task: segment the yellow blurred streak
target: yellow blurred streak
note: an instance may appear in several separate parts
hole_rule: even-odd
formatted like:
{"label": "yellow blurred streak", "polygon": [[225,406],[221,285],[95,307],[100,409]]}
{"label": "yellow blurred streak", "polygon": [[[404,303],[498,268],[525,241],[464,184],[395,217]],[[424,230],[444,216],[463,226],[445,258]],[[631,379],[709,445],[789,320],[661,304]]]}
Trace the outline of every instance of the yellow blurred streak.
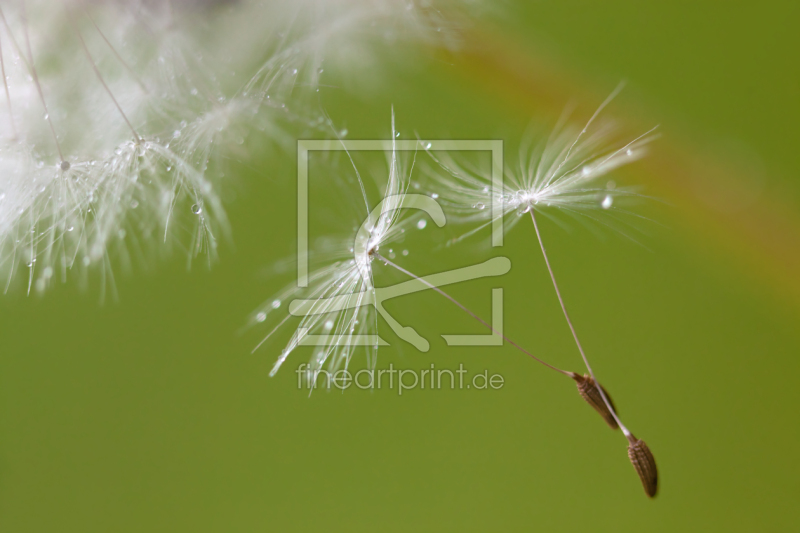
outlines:
{"label": "yellow blurred streak", "polygon": [[[767,196],[758,185],[759,176],[747,172],[753,165],[741,165],[736,153],[731,161],[719,152],[711,154],[678,139],[661,137],[649,155],[636,165],[636,170],[624,169],[619,172],[635,176],[635,182],[644,184],[649,192],[668,201],[677,212],[677,218],[688,233],[696,237],[701,247],[730,258],[759,284],[766,284],[776,296],[800,311],[800,216],[796,208],[775,195]],[[436,50],[440,59],[453,66],[450,70],[503,105],[509,114],[535,116],[548,115],[554,120],[563,113],[568,104],[576,102],[596,104],[608,96],[590,89],[591,85],[558,67],[543,54],[539,54],[496,32],[472,29],[463,34],[463,46],[455,53],[445,49]],[[604,115],[613,118],[624,130],[636,135],[650,129],[658,121],[644,122],[642,117],[649,114],[639,106],[616,103],[613,110],[604,111]],[[579,104],[572,115],[579,120],[587,120],[595,108]]]}

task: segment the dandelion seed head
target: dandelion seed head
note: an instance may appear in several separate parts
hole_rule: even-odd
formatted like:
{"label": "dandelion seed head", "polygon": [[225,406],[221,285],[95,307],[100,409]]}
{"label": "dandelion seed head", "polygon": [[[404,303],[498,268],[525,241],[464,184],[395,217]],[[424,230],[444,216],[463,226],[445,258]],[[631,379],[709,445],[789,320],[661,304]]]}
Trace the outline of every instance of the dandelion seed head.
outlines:
{"label": "dandelion seed head", "polygon": [[[47,266],[53,269],[52,279],[66,280],[73,268],[96,266],[107,271],[120,263],[124,268],[176,248],[188,249],[190,261],[203,253],[211,262],[216,255],[217,239],[227,234],[227,221],[219,199],[221,150],[232,156],[244,156],[249,132],[258,131],[279,147],[291,147],[289,128],[328,129],[316,106],[293,96],[305,89],[319,89],[321,75],[353,65],[369,65],[370,42],[392,50],[397,42],[434,42],[451,46],[455,41],[459,23],[482,2],[451,0],[279,0],[275,2],[236,2],[225,9],[203,10],[207,0],[179,2],[92,3],[73,10],[74,20],[45,0],[27,0],[24,29],[20,3],[2,6],[10,28],[0,28],[10,106],[0,106],[0,274],[12,280],[27,256],[39,259],[39,271],[22,273],[31,288]],[[395,219],[382,216],[368,237],[355,239],[350,267],[365,281],[370,276],[371,251],[393,238]],[[250,69],[255,56],[267,58],[258,69]],[[361,69],[365,77],[380,78],[370,66]],[[29,38],[32,58],[28,56],[24,42]],[[456,24],[442,13],[455,14]],[[346,289],[350,279],[339,281]]]}
{"label": "dandelion seed head", "polygon": [[[645,156],[647,144],[655,138],[652,130],[631,140],[618,141],[619,135],[610,122],[596,124],[591,121],[583,129],[565,126],[551,134],[546,142],[539,144],[532,142],[524,144],[520,150],[518,166],[505,168],[502,189],[493,188],[491,172],[444,155],[434,157],[439,166],[428,169],[428,174],[438,187],[444,203],[457,221],[481,223],[479,227],[465,235],[469,235],[489,224],[494,217],[514,215],[503,225],[506,230],[512,228],[521,217],[533,209],[544,210],[552,209],[575,216],[590,216],[588,212],[611,210],[617,199],[636,196],[630,189],[618,188],[613,180],[607,182],[606,186],[596,184],[599,180],[620,167]],[[499,211],[486,208],[492,206],[499,206]]]}
{"label": "dandelion seed head", "polygon": [[[391,244],[401,236],[403,226],[414,222],[409,218],[400,217],[409,181],[394,149],[387,160],[388,174],[378,207],[368,203],[360,173],[355,169],[359,188],[364,195],[365,219],[357,228],[353,238],[334,246],[338,256],[349,260],[325,261],[323,265],[308,274],[309,286],[301,289],[291,286],[273,298],[271,308],[276,309],[284,302],[288,302],[289,315],[269,333],[262,343],[292,314],[300,317],[298,326],[273,367],[271,374],[276,373],[287,357],[311,335],[325,341],[325,345],[315,352],[310,362],[309,379],[313,380],[325,366],[330,372],[346,366],[353,355],[352,344],[364,344],[363,339],[377,335],[377,313],[370,303],[375,301],[375,287],[373,281],[373,267],[375,255],[384,246],[393,254]],[[374,364],[378,346],[364,345],[369,361]],[[392,117],[392,137],[394,138],[394,117]]]}

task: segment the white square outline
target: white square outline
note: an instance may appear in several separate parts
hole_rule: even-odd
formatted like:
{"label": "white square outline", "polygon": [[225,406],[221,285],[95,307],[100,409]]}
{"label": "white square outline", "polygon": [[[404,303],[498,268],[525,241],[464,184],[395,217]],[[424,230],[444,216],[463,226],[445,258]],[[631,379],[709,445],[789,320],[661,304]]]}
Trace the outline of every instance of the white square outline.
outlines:
{"label": "white square outline", "polygon": [[422,146],[431,151],[489,151],[492,155],[492,175],[491,179],[492,195],[491,209],[492,225],[492,247],[503,246],[503,224],[502,207],[499,200],[503,190],[503,140],[438,140],[434,141],[410,140],[317,140],[298,139],[297,144],[297,171],[298,177],[297,202],[297,287],[308,287],[308,152],[316,151],[391,151],[393,146],[399,151],[416,151]]}

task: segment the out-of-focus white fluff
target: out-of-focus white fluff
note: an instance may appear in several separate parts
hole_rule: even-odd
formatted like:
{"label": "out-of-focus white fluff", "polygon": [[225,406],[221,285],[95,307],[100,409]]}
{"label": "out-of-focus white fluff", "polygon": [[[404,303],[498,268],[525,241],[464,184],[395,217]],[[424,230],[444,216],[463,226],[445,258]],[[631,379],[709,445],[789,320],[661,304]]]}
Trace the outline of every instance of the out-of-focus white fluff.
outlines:
{"label": "out-of-focus white fluff", "polygon": [[[324,59],[332,53],[348,55],[348,63],[358,65],[368,49],[364,39],[376,38],[390,45],[399,40],[451,40],[449,13],[480,2],[409,0],[281,0],[276,2],[200,0],[173,2],[101,2],[28,0],[23,3],[2,6],[0,37],[6,82],[0,93],[0,273],[7,291],[17,276],[26,279],[28,290],[43,291],[56,280],[85,279],[98,269],[107,283],[113,281],[113,265],[132,266],[173,248],[186,250],[190,259],[201,253],[213,260],[219,236],[227,233],[226,217],[219,198],[219,179],[206,173],[210,158],[219,147],[241,145],[249,130],[257,127],[282,146],[292,146],[292,127],[328,127],[321,112],[297,94],[319,85]],[[39,82],[48,112],[44,110],[35,79]]]}

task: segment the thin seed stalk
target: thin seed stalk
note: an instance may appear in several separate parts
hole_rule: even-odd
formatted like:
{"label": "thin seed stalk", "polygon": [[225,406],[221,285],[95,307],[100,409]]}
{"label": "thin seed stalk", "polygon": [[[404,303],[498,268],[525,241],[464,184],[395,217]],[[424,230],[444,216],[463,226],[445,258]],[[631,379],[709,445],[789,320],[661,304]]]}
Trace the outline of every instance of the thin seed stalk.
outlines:
{"label": "thin seed stalk", "polygon": [[371,255],[399,271],[419,281],[427,286],[447,299],[492,332],[502,338],[511,345],[520,351],[547,367],[558,372],[574,379],[575,374],[571,372],[556,367],[540,359],[510,339],[461,303],[438,287],[384,257],[377,252],[373,251]]}
{"label": "thin seed stalk", "polygon": [[530,212],[537,238],[558,299],[562,310],[584,363],[593,381],[598,385],[596,389],[609,412],[626,437],[630,435],[630,431],[626,428],[617,415],[602,386],[596,377],[586,356],[578,337],[574,326],[570,318],[560,291],[552,268],[543,243],[534,212],[535,210],[531,207]]}

